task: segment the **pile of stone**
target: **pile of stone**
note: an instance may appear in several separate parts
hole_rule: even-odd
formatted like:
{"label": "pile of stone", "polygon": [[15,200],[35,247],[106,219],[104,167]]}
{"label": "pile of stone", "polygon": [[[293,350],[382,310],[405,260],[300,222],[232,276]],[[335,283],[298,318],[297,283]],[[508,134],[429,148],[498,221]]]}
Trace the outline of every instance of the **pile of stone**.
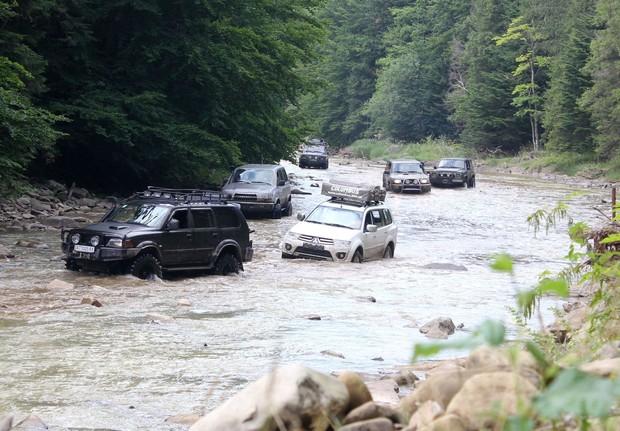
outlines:
{"label": "pile of stone", "polygon": [[68,227],[91,223],[99,218],[112,204],[111,200],[96,198],[88,190],[75,186],[68,188],[57,182],[51,180],[37,188],[24,193],[18,198],[11,200],[4,199],[0,201],[0,230],[45,230],[49,228],[55,228]]}

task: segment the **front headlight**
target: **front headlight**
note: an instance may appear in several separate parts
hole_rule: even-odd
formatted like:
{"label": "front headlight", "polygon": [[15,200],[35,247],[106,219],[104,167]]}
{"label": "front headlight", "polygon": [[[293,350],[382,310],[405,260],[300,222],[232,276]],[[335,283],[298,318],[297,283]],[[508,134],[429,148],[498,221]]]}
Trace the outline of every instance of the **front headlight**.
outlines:
{"label": "front headlight", "polygon": [[397,179],[393,180],[394,185],[395,184],[399,184],[402,183],[402,180],[398,179]]}
{"label": "front headlight", "polygon": [[122,239],[118,238],[112,238],[107,242],[106,246],[111,247],[122,248]]}
{"label": "front headlight", "polygon": [[340,248],[348,248],[350,245],[351,241],[341,240],[334,240],[334,246]]}
{"label": "front headlight", "polygon": [[429,182],[428,179],[424,178],[426,179],[421,179],[420,182],[422,184],[427,184]]}
{"label": "front headlight", "polygon": [[262,202],[271,202],[274,200],[273,197],[273,193],[269,192],[271,193],[265,194],[261,194],[257,195],[257,201]]}
{"label": "front headlight", "polygon": [[71,235],[71,242],[74,244],[78,244],[80,241],[81,237],[79,233],[75,233]]}
{"label": "front headlight", "polygon": [[90,243],[91,245],[95,247],[99,245],[100,241],[100,237],[96,235],[92,237],[91,236]]}
{"label": "front headlight", "polygon": [[286,239],[289,240],[293,241],[294,240],[298,240],[300,235],[300,234],[290,231],[289,231],[286,236]]}

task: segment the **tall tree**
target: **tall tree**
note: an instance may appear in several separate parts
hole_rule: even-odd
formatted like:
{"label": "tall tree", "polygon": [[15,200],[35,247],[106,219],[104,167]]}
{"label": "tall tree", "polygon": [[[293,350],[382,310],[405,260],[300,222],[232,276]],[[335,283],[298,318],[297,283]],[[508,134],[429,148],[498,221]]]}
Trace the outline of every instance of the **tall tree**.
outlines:
{"label": "tall tree", "polygon": [[510,23],[518,14],[518,10],[513,2],[506,0],[474,0],[469,21],[471,28],[463,51],[457,43],[453,47],[452,86],[449,98],[453,111],[451,118],[462,130],[460,137],[465,144],[478,150],[516,152],[528,141],[528,123],[516,115],[517,108],[512,105],[512,101],[514,60],[517,56],[516,50],[505,49],[496,45],[493,38],[503,33]]}
{"label": "tall tree", "polygon": [[617,44],[620,39],[620,16],[618,12],[620,5],[620,0],[599,0],[596,7],[595,22],[598,28],[595,33],[591,46],[591,55],[586,64],[585,70],[592,78],[592,87],[585,91],[580,104],[590,113],[597,132],[595,136],[596,151],[600,158],[606,160],[611,160],[619,158],[620,138],[620,49]]}
{"label": "tall tree", "polygon": [[377,61],[386,55],[383,36],[392,22],[392,15],[390,9],[407,0],[329,0],[321,17],[328,21],[329,43],[324,46],[322,63],[318,66],[317,75],[325,79],[326,85],[311,98],[306,101],[305,107],[308,115],[312,116],[318,130],[331,144],[338,147],[347,145],[364,136],[369,126],[369,120],[364,111],[365,103],[371,98],[375,88],[377,76]]}
{"label": "tall tree", "polygon": [[322,26],[315,16],[322,0],[196,2],[188,0],[116,0],[112,2],[76,0],[52,15],[35,18],[32,25],[47,39],[39,48],[50,61],[48,106],[56,112],[66,112],[72,121],[64,129],[69,136],[59,142],[59,156],[48,172],[67,181],[80,180],[84,185],[100,189],[131,190],[150,184],[194,187],[217,183],[239,162],[273,162],[292,157],[303,134],[302,125],[289,107],[305,90],[306,83],[298,68],[314,58],[315,45],[323,36]]}
{"label": "tall tree", "polygon": [[418,141],[428,136],[452,135],[454,131],[453,124],[448,121],[448,111],[444,101],[448,88],[448,72],[450,65],[450,49],[452,40],[464,38],[464,23],[469,11],[470,0],[453,1],[448,3],[440,0],[419,0],[404,7],[394,9],[395,21],[385,38],[389,53],[380,63],[382,67],[375,92],[367,107],[367,111],[371,121],[371,129],[395,139],[409,141]]}
{"label": "tall tree", "polygon": [[516,82],[513,92],[514,97],[512,103],[517,109],[516,115],[522,117],[528,117],[530,122],[531,140],[534,151],[539,151],[541,146],[540,139],[540,122],[542,115],[542,96],[544,89],[541,85],[541,71],[548,66],[549,58],[541,53],[541,33],[534,27],[534,21],[526,22],[524,16],[519,16],[512,21],[506,32],[501,36],[493,38],[499,46],[512,43],[516,45],[518,54],[516,59],[517,67],[513,72]]}
{"label": "tall tree", "polygon": [[549,88],[545,95],[543,123],[545,129],[546,149],[557,152],[576,152],[585,154],[594,152],[594,130],[589,113],[584,110],[579,104],[580,97],[592,86],[591,78],[582,70],[589,57],[593,30],[592,20],[595,7],[594,3],[582,0],[572,0],[570,6],[564,10],[563,41],[558,53],[552,57],[549,72]]}
{"label": "tall tree", "polygon": [[50,151],[61,134],[54,129],[54,124],[64,118],[34,105],[33,100],[45,87],[42,72],[45,66],[45,60],[34,52],[24,41],[26,36],[16,31],[17,11],[17,3],[0,0],[0,196],[11,194],[32,162],[39,155]]}

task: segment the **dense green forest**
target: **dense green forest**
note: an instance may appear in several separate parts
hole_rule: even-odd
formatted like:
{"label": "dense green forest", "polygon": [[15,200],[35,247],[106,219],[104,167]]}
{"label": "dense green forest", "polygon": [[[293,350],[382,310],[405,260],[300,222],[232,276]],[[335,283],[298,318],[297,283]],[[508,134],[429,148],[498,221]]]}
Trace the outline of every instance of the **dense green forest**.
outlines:
{"label": "dense green forest", "polygon": [[432,137],[449,139],[476,155],[512,154],[527,151],[579,157],[620,167],[620,0],[291,0],[109,0],[0,0],[0,195],[7,195],[22,181],[50,178],[108,192],[131,191],[149,184],[200,188],[219,183],[234,165],[245,162],[270,162],[293,158],[300,143],[307,136],[323,137],[335,148],[347,146],[361,139],[387,139],[412,145]]}

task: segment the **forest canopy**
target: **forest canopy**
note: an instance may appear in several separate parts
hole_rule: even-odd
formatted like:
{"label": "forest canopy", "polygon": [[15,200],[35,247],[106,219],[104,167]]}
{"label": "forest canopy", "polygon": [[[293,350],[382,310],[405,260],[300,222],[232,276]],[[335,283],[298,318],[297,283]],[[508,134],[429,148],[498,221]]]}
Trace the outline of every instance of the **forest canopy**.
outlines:
{"label": "forest canopy", "polygon": [[261,1],[116,0],[111,2],[35,0],[0,0],[0,195],[6,195],[18,181],[50,178],[108,192],[132,191],[148,185],[203,187],[220,183],[234,165],[248,162],[269,163],[294,158],[300,142],[310,135],[320,136],[338,149],[361,139],[379,138],[414,144],[429,137],[447,137],[478,153],[515,153],[525,150],[584,154],[602,162],[618,160],[620,95],[620,0],[453,0],[313,0]]}

